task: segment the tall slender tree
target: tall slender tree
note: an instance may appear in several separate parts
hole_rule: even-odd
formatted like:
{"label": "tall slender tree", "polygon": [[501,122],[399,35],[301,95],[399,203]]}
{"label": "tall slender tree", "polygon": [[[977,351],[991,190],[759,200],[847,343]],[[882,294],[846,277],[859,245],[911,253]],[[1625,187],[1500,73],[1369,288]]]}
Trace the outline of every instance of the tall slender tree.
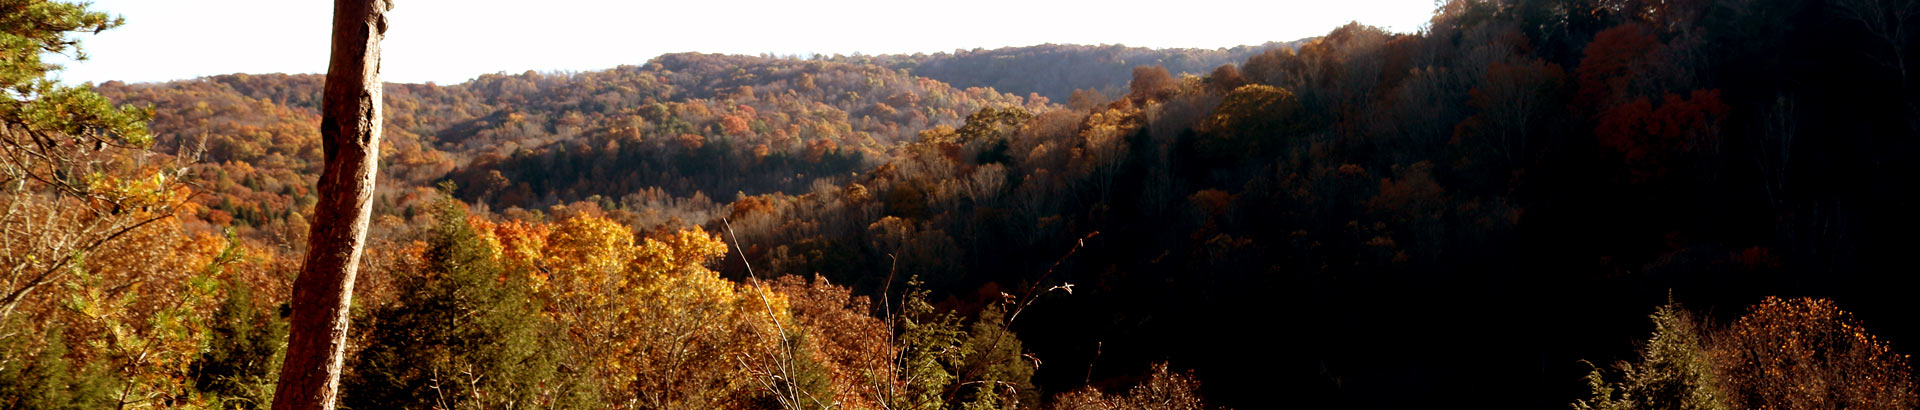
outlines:
{"label": "tall slender tree", "polygon": [[289,343],[276,392],[274,409],[333,409],[336,400],[347,333],[351,293],[367,230],[372,203],[381,131],[382,85],[379,78],[380,42],[387,27],[386,12],[392,8],[391,0],[336,0],[330,62],[323,95],[321,133],[325,165],[317,186],[319,195],[303,268],[294,285]]}

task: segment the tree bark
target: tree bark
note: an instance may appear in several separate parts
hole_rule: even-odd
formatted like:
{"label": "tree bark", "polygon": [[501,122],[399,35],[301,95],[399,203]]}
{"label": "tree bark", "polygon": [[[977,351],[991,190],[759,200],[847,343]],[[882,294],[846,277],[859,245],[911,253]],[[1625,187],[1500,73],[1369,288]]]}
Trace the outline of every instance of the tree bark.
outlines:
{"label": "tree bark", "polygon": [[325,161],[303,269],[294,284],[289,340],[275,395],[274,410],[334,409],[349,321],[348,316],[355,279],[369,221],[377,167],[382,117],[382,84],[379,77],[380,44],[387,26],[386,13],[391,7],[391,0],[335,0],[331,55],[323,93],[321,135]]}

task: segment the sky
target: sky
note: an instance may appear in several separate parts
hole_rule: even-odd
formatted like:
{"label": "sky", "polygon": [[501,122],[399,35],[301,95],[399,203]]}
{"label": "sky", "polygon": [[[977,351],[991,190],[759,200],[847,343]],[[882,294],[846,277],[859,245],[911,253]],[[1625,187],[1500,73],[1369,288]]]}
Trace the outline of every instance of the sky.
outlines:
{"label": "sky", "polygon": [[[641,64],[660,54],[690,51],[749,55],[876,54],[951,52],[955,50],[1047,44],[1123,44],[1127,46],[1217,48],[1318,36],[1352,20],[1401,32],[1415,32],[1429,19],[1434,0],[1188,0],[1184,1],[920,0],[678,0],[666,1],[564,0],[396,0],[383,50],[382,77],[388,82],[455,84],[488,73],[591,71]],[[48,58],[67,67],[59,76],[65,82],[156,82],[232,73],[320,73],[327,67],[332,1],[322,0],[93,0],[94,9],[126,17],[126,26],[102,33],[77,35],[90,59]]]}

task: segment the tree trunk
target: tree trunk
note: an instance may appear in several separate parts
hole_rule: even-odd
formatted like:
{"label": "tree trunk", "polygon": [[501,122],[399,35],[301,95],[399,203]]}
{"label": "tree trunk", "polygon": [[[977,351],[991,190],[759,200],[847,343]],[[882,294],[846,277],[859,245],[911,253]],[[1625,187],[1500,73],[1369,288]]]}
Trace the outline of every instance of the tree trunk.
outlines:
{"label": "tree trunk", "polygon": [[369,221],[377,167],[382,117],[382,84],[379,78],[381,40],[387,25],[385,14],[391,7],[391,0],[336,0],[330,61],[323,94],[321,132],[325,166],[318,183],[318,194],[303,269],[294,283],[289,341],[272,408],[279,410],[334,409],[346,340],[351,293]]}

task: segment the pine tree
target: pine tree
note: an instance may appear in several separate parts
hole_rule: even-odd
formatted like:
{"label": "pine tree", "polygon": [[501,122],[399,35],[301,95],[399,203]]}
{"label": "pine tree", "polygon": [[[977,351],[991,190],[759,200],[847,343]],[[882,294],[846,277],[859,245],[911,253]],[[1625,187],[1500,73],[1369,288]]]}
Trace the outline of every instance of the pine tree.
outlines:
{"label": "pine tree", "polygon": [[587,389],[579,388],[582,376],[561,371],[556,355],[565,350],[551,344],[561,339],[534,306],[526,272],[510,272],[502,266],[490,244],[477,235],[462,205],[448,197],[441,200],[423,271],[401,272],[399,302],[376,310],[359,321],[368,323],[369,345],[351,360],[353,372],[344,380],[344,407],[360,409],[381,408],[435,408],[584,407]]}
{"label": "pine tree", "polygon": [[1656,325],[1653,335],[1641,351],[1638,363],[1619,363],[1621,378],[1617,383],[1608,383],[1600,369],[1595,368],[1588,377],[1593,397],[1574,403],[1577,410],[1620,410],[1643,409],[1714,410],[1728,409],[1725,396],[1720,392],[1712,361],[1702,341],[1702,331],[1692,317],[1678,305],[1670,303],[1657,309],[1651,317]]}
{"label": "pine tree", "polygon": [[1014,408],[1038,403],[1038,391],[1030,381],[1036,365],[1024,355],[1021,342],[1007,326],[1002,308],[996,305],[982,312],[971,327],[953,366],[959,369],[959,383],[949,389],[955,393],[954,399],[963,403],[963,408],[976,409]]}
{"label": "pine tree", "polygon": [[129,157],[148,148],[153,140],[145,125],[152,111],[128,106],[115,107],[88,84],[65,86],[52,77],[62,67],[41,61],[43,54],[69,54],[76,59],[86,59],[74,34],[97,33],[120,26],[124,20],[89,8],[89,4],[39,0],[0,0],[0,67],[0,109],[0,224],[11,236],[7,249],[0,249],[0,272],[9,272],[0,282],[0,333],[17,330],[9,320],[22,305],[41,297],[63,280],[86,255],[132,231],[169,216],[178,199],[168,195],[178,184],[178,173],[138,169],[127,164]]}
{"label": "pine tree", "polygon": [[199,391],[210,394],[218,408],[261,409],[269,407],[283,352],[287,329],[285,318],[271,312],[264,312],[255,307],[252,293],[244,283],[228,279],[226,284],[228,296],[210,322],[210,335],[207,348],[193,365],[194,386]]}
{"label": "pine tree", "polygon": [[[75,368],[61,330],[46,333],[43,344],[32,358],[23,361],[17,360],[0,369],[0,408],[43,409],[86,409],[110,407],[113,395],[112,378],[97,366],[84,366]],[[9,354],[20,351],[23,346],[19,337],[0,339],[0,354]]]}

